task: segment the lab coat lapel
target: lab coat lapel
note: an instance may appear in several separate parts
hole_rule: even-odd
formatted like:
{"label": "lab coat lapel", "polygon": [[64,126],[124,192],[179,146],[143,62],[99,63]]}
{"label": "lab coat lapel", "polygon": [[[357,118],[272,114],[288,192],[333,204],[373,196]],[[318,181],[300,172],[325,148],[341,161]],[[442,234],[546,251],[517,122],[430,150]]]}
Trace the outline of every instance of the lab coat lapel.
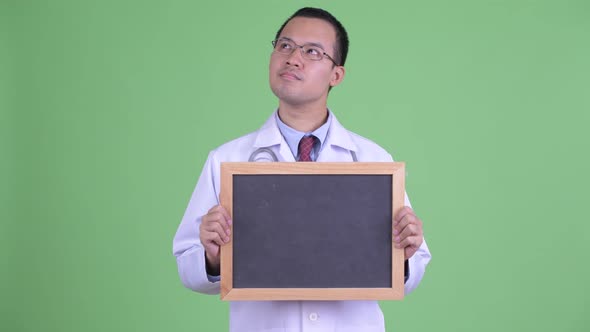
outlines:
{"label": "lab coat lapel", "polygon": [[332,120],[323,148],[318,157],[317,162],[338,162],[353,161],[350,151],[358,152],[358,148],[352,139],[350,134],[338,121],[332,112]]}
{"label": "lab coat lapel", "polygon": [[254,149],[265,147],[269,148],[276,154],[279,161],[290,162],[294,162],[295,160],[293,155],[289,147],[281,133],[276,122],[276,110],[258,131],[256,139],[254,143]]}

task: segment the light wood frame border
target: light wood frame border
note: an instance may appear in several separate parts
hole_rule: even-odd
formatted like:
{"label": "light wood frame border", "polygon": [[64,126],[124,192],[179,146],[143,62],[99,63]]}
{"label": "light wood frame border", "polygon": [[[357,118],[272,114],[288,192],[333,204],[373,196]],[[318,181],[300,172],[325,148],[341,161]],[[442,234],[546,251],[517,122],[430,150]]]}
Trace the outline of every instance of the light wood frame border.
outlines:
{"label": "light wood frame border", "polygon": [[[228,301],[251,300],[401,300],[404,296],[404,250],[396,248],[392,245],[392,288],[386,288],[233,288],[233,226],[230,241],[221,247],[221,299]],[[295,174],[334,174],[338,175],[355,174],[368,175],[392,175],[392,217],[404,206],[405,194],[405,164],[401,162],[278,162],[271,163],[255,162],[223,162],[221,166],[221,204],[233,218],[233,175]]]}

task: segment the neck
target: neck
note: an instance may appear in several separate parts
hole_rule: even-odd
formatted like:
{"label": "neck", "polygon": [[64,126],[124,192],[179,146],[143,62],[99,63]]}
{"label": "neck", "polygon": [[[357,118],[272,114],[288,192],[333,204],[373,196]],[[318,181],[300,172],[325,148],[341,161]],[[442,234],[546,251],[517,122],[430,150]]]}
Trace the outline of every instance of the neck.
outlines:
{"label": "neck", "polygon": [[325,103],[312,108],[308,105],[301,107],[295,106],[280,102],[279,105],[279,117],[285,124],[294,129],[301,132],[311,132],[319,128],[326,122],[328,115],[327,105]]}

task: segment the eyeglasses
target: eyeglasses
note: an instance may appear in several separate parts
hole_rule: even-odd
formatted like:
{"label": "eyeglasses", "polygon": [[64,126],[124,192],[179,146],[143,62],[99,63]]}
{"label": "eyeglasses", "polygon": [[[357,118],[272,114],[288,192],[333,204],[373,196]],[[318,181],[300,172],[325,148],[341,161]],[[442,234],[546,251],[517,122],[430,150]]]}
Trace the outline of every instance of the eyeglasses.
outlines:
{"label": "eyeglasses", "polygon": [[324,51],[321,47],[313,44],[298,45],[291,40],[287,39],[279,39],[277,40],[271,41],[275,51],[283,54],[288,55],[292,54],[295,49],[299,48],[303,57],[307,59],[317,61],[322,60],[324,56],[333,62],[337,67],[338,65],[334,59],[326,53]]}

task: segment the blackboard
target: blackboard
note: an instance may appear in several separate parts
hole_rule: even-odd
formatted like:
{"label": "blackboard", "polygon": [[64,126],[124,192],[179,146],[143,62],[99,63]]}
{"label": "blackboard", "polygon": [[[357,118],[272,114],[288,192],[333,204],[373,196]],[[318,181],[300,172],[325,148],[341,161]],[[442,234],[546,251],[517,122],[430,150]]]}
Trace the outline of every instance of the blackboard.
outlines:
{"label": "blackboard", "polygon": [[326,300],[349,299],[403,299],[403,251],[392,246],[392,219],[395,211],[403,206],[404,192],[404,163],[223,163],[221,202],[231,215],[233,220],[231,242],[221,247],[221,297],[225,300]]}

